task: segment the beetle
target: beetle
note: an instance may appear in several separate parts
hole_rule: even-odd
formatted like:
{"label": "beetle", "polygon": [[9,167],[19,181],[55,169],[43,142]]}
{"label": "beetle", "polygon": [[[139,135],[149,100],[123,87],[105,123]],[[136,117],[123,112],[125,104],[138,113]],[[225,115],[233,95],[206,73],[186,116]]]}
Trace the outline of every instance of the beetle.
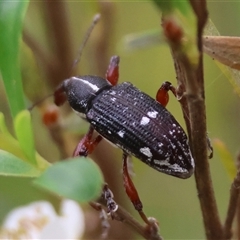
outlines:
{"label": "beetle", "polygon": [[[75,150],[74,155],[86,156],[91,153],[98,144],[103,138],[120,148],[123,152],[123,174],[124,186],[127,193],[135,208],[139,213],[145,222],[150,223],[143,212],[143,207],[135,187],[128,173],[127,161],[129,156],[134,156],[153,168],[163,173],[184,179],[190,177],[194,170],[194,162],[185,132],[177,121],[165,107],[169,100],[168,91],[170,90],[176,95],[174,87],[169,82],[165,82],[158,91],[156,101],[151,97],[134,86],[129,82],[124,82],[117,85],[119,74],[119,56],[112,56],[108,69],[106,73],[106,78],[88,75],[84,76],[75,76],[65,80],[61,83],[54,93],[54,103],[59,106],[68,101],[73,110],[78,113],[90,123],[88,132],[79,143]],[[96,131],[99,135],[93,140],[93,132]]]}

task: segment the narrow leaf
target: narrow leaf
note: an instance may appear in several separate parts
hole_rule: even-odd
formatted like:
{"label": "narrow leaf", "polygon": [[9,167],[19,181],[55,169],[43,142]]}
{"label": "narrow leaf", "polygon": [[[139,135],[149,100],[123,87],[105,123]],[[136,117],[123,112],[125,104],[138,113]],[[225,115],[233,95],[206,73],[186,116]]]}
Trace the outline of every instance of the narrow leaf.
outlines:
{"label": "narrow leaf", "polygon": [[[16,140],[9,132],[6,126],[4,116],[0,111],[0,149],[8,152],[14,155],[23,161],[28,162],[35,165],[35,162],[31,162],[27,156],[27,154],[25,153],[20,145],[19,141]],[[37,166],[38,170],[42,172],[43,171],[51,165],[49,162],[48,162],[43,158],[35,151],[34,151],[34,156],[33,158],[29,158],[31,159],[35,158],[37,163]],[[33,154],[33,153],[28,154],[30,155]],[[21,128],[21,125],[18,127]],[[22,140],[24,141],[24,137]],[[29,126],[28,126],[29,128],[31,127]],[[30,145],[32,144],[31,142]],[[30,152],[32,151],[31,149]]]}
{"label": "narrow leaf", "polygon": [[19,143],[9,132],[6,125],[5,120],[3,113],[0,112],[0,149],[1,149],[8,152],[25,161],[27,161],[27,159],[26,155],[22,150]]}
{"label": "narrow leaf", "polygon": [[29,162],[30,163],[35,165],[36,166],[37,164],[35,154],[34,140],[31,121],[31,116],[29,111],[28,110],[24,110],[19,113],[18,114],[14,120],[14,123],[16,135],[22,149],[26,155]]}
{"label": "narrow leaf", "polygon": [[21,74],[19,64],[19,47],[21,36],[23,17],[25,13],[28,4],[28,0],[24,1],[0,1],[0,64],[0,69],[8,99],[10,105],[10,109],[13,117],[17,115],[18,112],[24,109],[24,100],[23,89],[21,79]]}
{"label": "narrow leaf", "polygon": [[5,118],[3,113],[1,111],[0,113],[0,134],[8,135],[11,136],[11,135],[8,131],[5,121]]}
{"label": "narrow leaf", "polygon": [[214,139],[213,142],[213,144],[219,155],[220,159],[222,162],[228,174],[232,180],[234,179],[237,173],[237,169],[235,163],[234,158],[227,148],[227,147],[222,141],[218,139]]}
{"label": "narrow leaf", "polygon": [[28,163],[23,161],[17,157],[10,153],[0,149],[0,175],[6,176],[23,177],[36,177],[40,175],[40,171]]}
{"label": "narrow leaf", "polygon": [[43,188],[54,193],[66,198],[69,198],[81,202],[87,202],[91,200],[95,199],[100,196],[103,184],[103,177],[98,167],[92,160],[87,158],[80,157],[78,158],[69,159],[65,161],[57,163],[48,168],[41,176],[34,181],[34,183]]}

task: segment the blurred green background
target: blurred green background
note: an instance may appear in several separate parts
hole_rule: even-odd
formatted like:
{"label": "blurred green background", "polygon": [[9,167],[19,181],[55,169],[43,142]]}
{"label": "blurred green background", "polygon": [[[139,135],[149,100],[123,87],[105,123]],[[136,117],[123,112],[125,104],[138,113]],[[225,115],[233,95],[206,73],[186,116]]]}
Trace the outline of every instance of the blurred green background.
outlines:
{"label": "blurred green background", "polygon": [[[105,27],[112,26],[108,52],[109,56],[117,54],[121,57],[120,68],[120,82],[130,81],[145,92],[154,97],[161,83],[167,80],[175,84],[175,74],[170,52],[167,44],[160,44],[133,51],[125,51],[123,38],[129,34],[160,28],[161,15],[156,6],[150,1],[113,1],[110,10],[113,15],[110,22]],[[205,238],[197,193],[195,187],[194,177],[187,180],[182,180],[162,174],[148,167],[134,158],[134,171],[136,175],[133,180],[138,190],[144,205],[144,210],[147,215],[157,218],[159,222],[161,235],[166,239],[201,239]],[[233,88],[211,58],[205,55],[204,59],[207,115],[207,122],[210,139],[219,138],[224,142],[234,156],[239,150],[240,135],[238,132],[240,128],[240,99],[235,93]],[[55,202],[55,198],[34,188],[28,179],[10,178],[0,177],[0,222],[9,210],[16,206],[24,204],[37,199],[48,199]],[[74,57],[94,14],[100,11],[101,3],[89,1],[65,1],[69,19],[68,24]],[[240,3],[230,1],[213,2],[209,1],[208,6],[210,17],[222,35],[240,36]],[[43,2],[31,1],[25,19],[25,26],[29,33],[33,35],[46,51],[51,53],[52,49],[47,42],[51,31],[47,30],[46,12]],[[224,220],[228,203],[230,186],[231,182],[217,154],[215,154],[214,158],[210,160],[211,172],[221,219]],[[59,159],[59,151],[41,122],[38,111],[33,111],[36,141],[38,150],[47,159]],[[97,26],[89,43],[84,50],[82,58],[78,68],[79,74],[100,74],[96,69],[94,48],[92,46],[100,31]],[[184,123],[179,103],[172,97],[167,107],[183,127]],[[108,145],[104,150],[114,151],[115,158],[111,160],[118,170],[114,176],[121,183],[121,150],[112,150],[112,146]],[[2,84],[0,81],[0,110],[7,115],[10,123],[9,111]],[[130,212],[139,219],[138,215],[129,203]],[[123,193],[122,189],[112,189],[115,195],[117,191]],[[121,198],[128,202],[127,196],[123,194]],[[30,68],[33,63],[27,62]],[[42,72],[39,79],[45,76]],[[39,70],[43,67],[39,63]],[[87,129],[85,123],[83,131]],[[102,154],[100,149],[97,154]]]}

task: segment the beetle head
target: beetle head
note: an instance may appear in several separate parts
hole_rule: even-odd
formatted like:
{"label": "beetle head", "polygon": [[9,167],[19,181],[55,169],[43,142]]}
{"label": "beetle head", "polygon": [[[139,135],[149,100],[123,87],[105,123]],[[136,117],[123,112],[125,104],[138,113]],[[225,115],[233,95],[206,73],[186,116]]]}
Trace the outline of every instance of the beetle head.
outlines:
{"label": "beetle head", "polygon": [[106,80],[100,77],[85,75],[87,76],[72,77],[68,79],[67,79],[61,83],[54,93],[54,101],[57,106],[63,105],[62,104],[67,100],[72,108],[76,111],[80,113],[84,113],[85,114],[89,108],[91,104],[91,102],[95,97],[99,91],[103,90],[103,89],[111,87],[111,84]]}

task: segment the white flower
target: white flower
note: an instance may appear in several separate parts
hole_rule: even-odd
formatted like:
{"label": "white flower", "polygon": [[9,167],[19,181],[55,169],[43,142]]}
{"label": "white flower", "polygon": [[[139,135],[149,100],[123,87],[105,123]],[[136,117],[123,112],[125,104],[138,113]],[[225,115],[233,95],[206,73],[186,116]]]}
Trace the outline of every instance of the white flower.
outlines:
{"label": "white flower", "polygon": [[35,202],[30,204],[26,206],[20,207],[11,211],[7,216],[4,222],[0,232],[0,239],[78,239],[82,236],[85,227],[84,222],[84,216],[82,210],[79,205],[75,202],[71,200],[64,200],[61,205],[60,212],[60,216],[56,213],[53,207],[49,202],[43,201]]}

